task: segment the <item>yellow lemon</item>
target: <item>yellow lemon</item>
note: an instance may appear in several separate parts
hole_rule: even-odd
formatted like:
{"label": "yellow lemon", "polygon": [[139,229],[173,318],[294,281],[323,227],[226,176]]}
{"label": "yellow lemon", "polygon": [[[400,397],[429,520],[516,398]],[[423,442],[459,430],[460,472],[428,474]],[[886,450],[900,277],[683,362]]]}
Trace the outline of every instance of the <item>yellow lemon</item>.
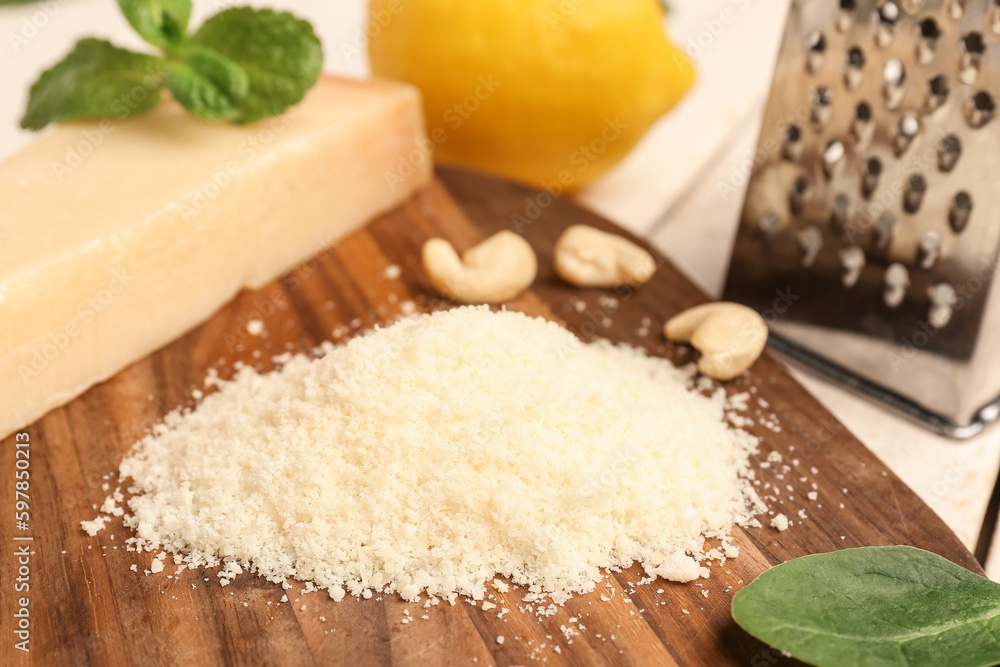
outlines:
{"label": "yellow lemon", "polygon": [[368,30],[373,75],[410,82],[422,91],[430,141],[437,161],[495,173],[514,180],[561,191],[584,186],[622,160],[656,119],[676,104],[693,83],[694,71],[689,59],[667,39],[663,29],[663,11],[658,0],[371,0]]}

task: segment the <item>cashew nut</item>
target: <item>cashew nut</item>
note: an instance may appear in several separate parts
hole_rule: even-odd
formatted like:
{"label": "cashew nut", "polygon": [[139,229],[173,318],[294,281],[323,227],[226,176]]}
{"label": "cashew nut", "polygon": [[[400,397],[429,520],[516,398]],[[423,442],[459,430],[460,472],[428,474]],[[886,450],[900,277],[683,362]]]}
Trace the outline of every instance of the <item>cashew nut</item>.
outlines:
{"label": "cashew nut", "polygon": [[604,287],[637,286],[649,281],[656,269],[656,264],[652,255],[641,247],[623,237],[607,233],[586,225],[573,225],[565,230],[555,245],[555,268],[560,277],[571,284],[581,287]]}
{"label": "cashew nut", "polygon": [[451,244],[446,240],[438,238],[428,240],[422,248],[422,261],[431,283],[442,295],[457,302],[469,304],[486,303],[500,303],[511,300],[530,286],[537,274],[537,259],[531,247],[521,236],[509,231],[501,231],[465,252],[460,258]]}
{"label": "cashew nut", "polygon": [[664,327],[664,334],[668,340],[685,343],[689,342],[702,353],[697,369],[704,375],[717,380],[729,380],[736,377],[751,366],[760,356],[767,342],[768,330],[764,319],[754,310],[744,305],[728,302],[718,302],[697,306],[686,310],[669,320]]}

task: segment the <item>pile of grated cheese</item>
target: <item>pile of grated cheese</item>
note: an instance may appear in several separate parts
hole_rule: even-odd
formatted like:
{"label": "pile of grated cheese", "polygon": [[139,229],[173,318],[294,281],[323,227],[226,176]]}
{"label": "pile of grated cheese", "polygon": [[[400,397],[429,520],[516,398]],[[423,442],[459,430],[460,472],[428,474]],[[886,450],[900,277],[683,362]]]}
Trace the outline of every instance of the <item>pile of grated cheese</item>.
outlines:
{"label": "pile of grated cheese", "polygon": [[[649,576],[684,582],[708,575],[707,562],[737,555],[726,537],[733,525],[760,525],[752,516],[763,508],[746,478],[757,438],[726,424],[724,392],[706,397],[692,388],[688,372],[636,349],[602,341],[587,345],[554,322],[484,307],[466,307],[406,319],[337,347],[326,344],[315,357],[291,356],[280,370],[264,375],[245,367],[192,411],[171,413],[120,465],[121,476],[133,480],[125,523],[136,532],[130,542],[140,550],[166,550],[190,566],[218,566],[223,584],[248,569],[278,583],[293,577],[327,590],[332,598],[394,591],[410,602],[421,595],[483,599],[486,582],[499,575],[559,602],[575,593],[592,591],[604,568],[618,569],[639,561]],[[705,553],[705,537],[720,538],[721,546]]]}

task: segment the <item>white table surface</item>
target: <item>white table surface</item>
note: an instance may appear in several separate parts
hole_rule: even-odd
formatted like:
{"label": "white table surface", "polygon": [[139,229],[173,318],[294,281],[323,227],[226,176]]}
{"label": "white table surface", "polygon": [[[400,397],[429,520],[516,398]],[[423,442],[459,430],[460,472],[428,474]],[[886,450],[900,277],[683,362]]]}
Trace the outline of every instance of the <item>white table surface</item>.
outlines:
{"label": "white table surface", "polygon": [[[742,198],[743,165],[752,154],[788,3],[774,0],[673,0],[670,31],[682,46],[701,36],[696,89],[670,114],[660,121],[623,164],[577,197],[579,202],[649,239],[713,297],[720,294]],[[921,496],[972,549],[975,545],[1000,463],[1000,428],[961,444],[936,437],[824,381],[795,371],[802,383]],[[27,88],[41,71],[59,59],[80,36],[91,35],[108,38],[120,46],[143,49],[143,44],[127,25],[113,0],[51,0],[45,3],[0,8],[0,85],[0,159],[31,141],[31,134],[16,127],[27,98]],[[312,21],[323,41],[327,70],[353,76],[367,76],[368,68],[360,32],[366,18],[365,0],[277,0],[261,4],[290,9]],[[194,24],[221,8],[235,3],[231,0],[195,1]],[[987,564],[992,576],[1000,580],[1000,556]],[[722,182],[736,185],[736,194],[719,188]]]}

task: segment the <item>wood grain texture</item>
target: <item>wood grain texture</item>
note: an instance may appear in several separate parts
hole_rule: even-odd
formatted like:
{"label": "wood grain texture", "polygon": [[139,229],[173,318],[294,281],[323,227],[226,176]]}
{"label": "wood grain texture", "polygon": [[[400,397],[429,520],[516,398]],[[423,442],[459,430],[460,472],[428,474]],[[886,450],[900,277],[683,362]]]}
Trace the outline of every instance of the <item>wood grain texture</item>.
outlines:
{"label": "wood grain texture", "polygon": [[[508,665],[540,663],[551,665],[776,665],[790,662],[736,628],[728,613],[732,594],[769,566],[796,556],[862,545],[909,544],[929,549],[979,573],[975,560],[931,510],[789,376],[779,363],[767,356],[726,389],[735,394],[756,387],[750,416],[762,397],[780,424],[780,433],[757,425],[748,429],[763,439],[759,461],[778,451],[793,469],[784,475],[778,465],[757,471],[761,480],[783,490],[770,507],[791,517],[795,526],[781,533],[769,528],[735,531],[741,557],[714,568],[712,578],[688,584],[633,585],[643,575],[638,567],[610,575],[593,594],[577,597],[545,618],[523,609],[522,590],[494,591],[498,608],[488,611],[461,601],[425,609],[390,595],[335,603],[322,593],[303,595],[297,582],[287,591],[247,574],[220,588],[212,571],[181,571],[169,562],[161,574],[145,576],[152,555],[126,552],[127,531],[117,522],[91,539],[80,530],[80,521],[94,518],[106,495],[102,483],[115,486],[117,465],[136,440],[173,408],[194,404],[191,394],[212,367],[227,377],[236,361],[271,369],[270,356],[287,351],[309,351],[323,340],[343,341],[359,329],[394,320],[410,300],[422,311],[449,306],[433,293],[419,263],[419,247],[429,236],[444,236],[461,251],[492,233],[517,226],[538,253],[540,270],[534,287],[507,307],[558,320],[584,340],[598,336],[636,345],[681,364],[694,358],[690,349],[664,342],[659,332],[664,320],[705,297],[662,257],[656,277],[639,291],[578,290],[557,279],[552,268],[552,248],[561,230],[576,222],[618,232],[611,224],[568,203],[520,187],[464,172],[441,170],[437,183],[399,208],[309,260],[272,285],[240,295],[205,324],[23,430],[31,439],[31,529],[15,532],[13,512],[5,512],[3,523],[1,664],[64,665]],[[31,653],[13,650],[12,617],[19,594],[13,591],[15,534],[34,536],[30,568]],[[4,440],[0,468],[7,480],[14,476],[15,438]],[[266,336],[250,336],[245,324],[256,317],[265,321]],[[14,507],[13,483],[4,483],[0,492],[4,508]],[[398,279],[385,277],[385,268],[394,263],[403,269]],[[805,498],[815,481],[819,495],[815,502]]]}

